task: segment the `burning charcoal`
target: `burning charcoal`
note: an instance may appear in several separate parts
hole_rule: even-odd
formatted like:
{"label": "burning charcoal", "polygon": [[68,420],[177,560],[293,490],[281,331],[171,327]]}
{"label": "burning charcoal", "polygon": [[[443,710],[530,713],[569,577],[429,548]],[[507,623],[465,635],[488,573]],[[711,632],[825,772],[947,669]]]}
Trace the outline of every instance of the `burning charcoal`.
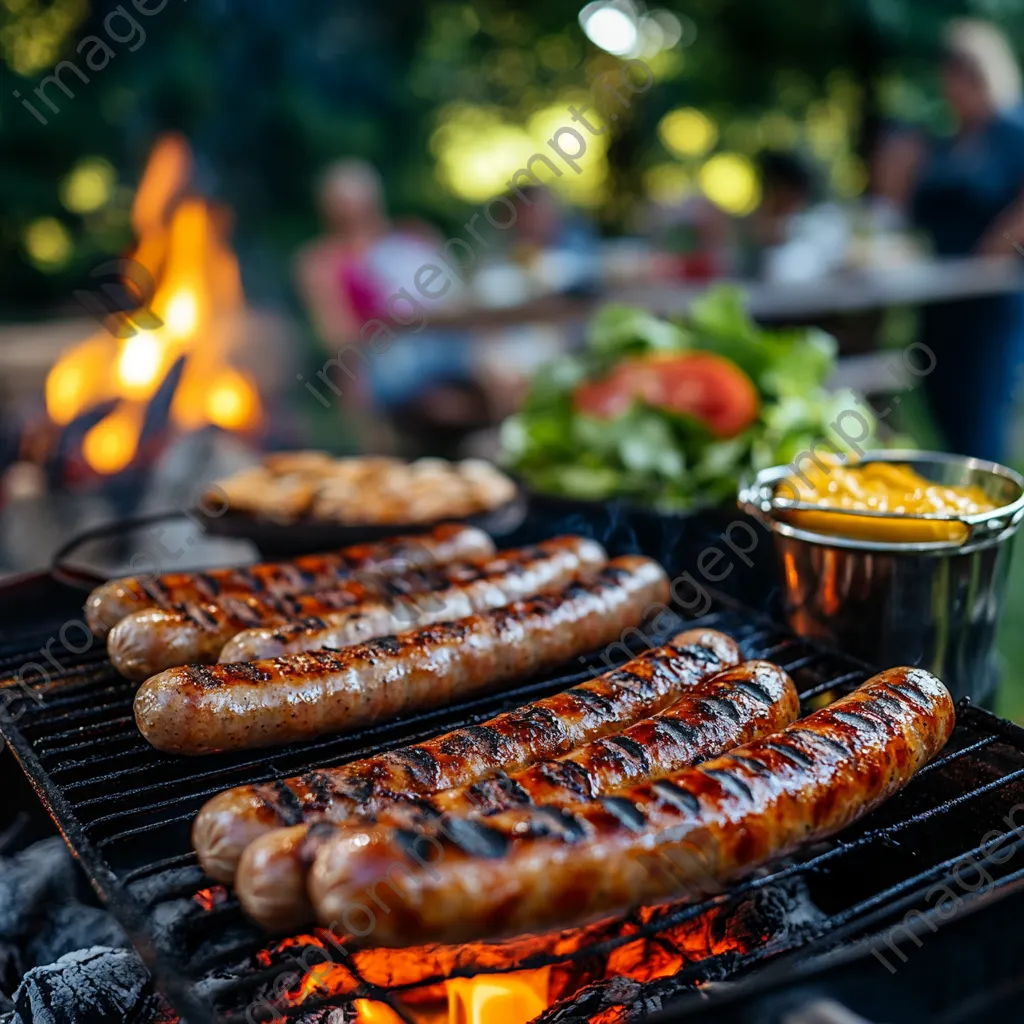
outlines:
{"label": "burning charcoal", "polygon": [[133,897],[142,904],[148,905],[166,901],[176,895],[184,897],[189,896],[203,886],[205,877],[201,869],[196,866],[189,866],[160,872],[132,883],[128,887]]}
{"label": "burning charcoal", "polygon": [[613,1020],[618,1024],[630,1024],[659,1016],[667,1001],[677,996],[688,988],[670,977],[642,984],[620,975],[585,987],[569,998],[559,1001],[534,1020],[531,1024],[587,1024],[596,1019]]}
{"label": "burning charcoal", "polygon": [[108,1024],[112,1021],[122,1021],[126,1024],[148,1024],[164,1007],[163,999],[154,992],[151,980],[141,960],[133,950],[95,947],[67,954],[52,964],[31,969],[25,976],[14,997],[15,1011],[14,1024]]}
{"label": "burning charcoal", "polygon": [[301,1016],[295,1019],[294,1024],[356,1024],[359,1020],[358,1011],[353,1007],[347,1006],[336,1008],[323,1008]]}
{"label": "burning charcoal", "polygon": [[28,959],[31,964],[39,966],[49,964],[70,952],[97,946],[116,948],[127,947],[129,942],[121,927],[110,914],[103,910],[73,901],[61,905],[52,912],[41,933],[33,938],[28,944]]}
{"label": "burning charcoal", "polygon": [[572,1024],[577,1021],[584,1022],[614,1006],[626,1005],[637,998],[643,986],[639,983],[620,976],[586,986],[567,999],[561,1000],[549,1007],[533,1024]]}
{"label": "burning charcoal", "polygon": [[12,940],[38,933],[41,921],[54,905],[66,902],[75,896],[78,886],[78,869],[62,838],[54,837],[34,844],[13,857],[0,859],[0,940]]}
{"label": "burning charcoal", "polygon": [[754,891],[746,902],[748,908],[754,912],[754,921],[763,934],[769,937],[765,944],[767,949],[782,946],[788,947],[815,932],[827,920],[826,916],[812,901],[805,878],[795,876],[777,883]]}

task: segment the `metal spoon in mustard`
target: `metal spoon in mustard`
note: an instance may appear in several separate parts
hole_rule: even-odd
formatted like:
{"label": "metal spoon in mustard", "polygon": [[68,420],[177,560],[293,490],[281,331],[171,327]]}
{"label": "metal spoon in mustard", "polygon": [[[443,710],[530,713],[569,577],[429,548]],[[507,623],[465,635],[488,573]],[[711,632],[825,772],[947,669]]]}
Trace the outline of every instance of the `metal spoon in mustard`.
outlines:
{"label": "metal spoon in mustard", "polygon": [[[904,464],[874,462],[862,465],[816,464],[798,475],[791,475],[776,488],[776,498],[815,505],[822,510],[779,510],[780,518],[798,528],[818,533],[890,543],[905,543],[966,540],[970,528],[954,518],[993,510],[995,506],[979,487],[939,484],[929,481]],[[891,515],[847,515],[829,511],[837,509],[853,512],[890,513]],[[909,518],[926,514],[949,518],[927,519]]]}

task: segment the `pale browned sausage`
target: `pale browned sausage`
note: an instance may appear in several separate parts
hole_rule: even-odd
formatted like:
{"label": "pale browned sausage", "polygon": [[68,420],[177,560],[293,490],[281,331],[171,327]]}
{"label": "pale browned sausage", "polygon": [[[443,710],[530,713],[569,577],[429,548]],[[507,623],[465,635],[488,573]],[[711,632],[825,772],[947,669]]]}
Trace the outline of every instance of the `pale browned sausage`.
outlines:
{"label": "pale browned sausage", "polygon": [[505,552],[493,559],[477,564],[456,563],[442,569],[433,585],[411,587],[408,593],[387,595],[341,611],[326,611],[308,619],[247,629],[232,637],[220,651],[219,662],[250,661],[322,649],[344,647],[377,637],[467,616],[551,589],[560,589],[576,578],[587,578],[607,563],[607,554],[597,542],[579,537],[559,537],[531,547]]}
{"label": "pale browned sausage", "polygon": [[626,556],[613,561],[590,583],[575,583],[559,592],[539,595],[478,615],[381,638],[340,650],[322,650],[258,662],[180,667],[149,678],[138,690],[134,704],[136,722],[144,737],[156,748],[189,755],[276,745],[359,728],[421,710],[443,706],[551,668],[617,638],[625,627],[641,621],[644,610],[668,596],[668,580],[657,562],[638,556]]}
{"label": "pale browned sausage", "polygon": [[[839,831],[899,790],[948,740],[956,720],[953,702],[942,683],[924,670],[903,668],[881,673],[850,695],[775,734],[656,782],[629,787],[571,809],[535,808],[507,811],[486,819],[444,818],[438,833],[360,829],[346,830],[320,847],[309,876],[309,893],[320,921],[374,947],[456,943],[567,926],[667,899],[701,898],[771,860]],[[370,892],[386,900],[387,913],[369,898]]]}
{"label": "pale browned sausage", "polygon": [[617,731],[666,707],[687,689],[740,661],[740,649],[730,637],[705,627],[682,632],[668,645],[650,650],[644,656],[569,689],[499,715],[479,725],[461,728],[424,742],[337,767],[320,769],[288,779],[231,789],[207,801],[192,827],[192,842],[206,874],[221,881],[232,882],[241,854],[253,840],[270,831],[302,822],[342,821],[358,812],[376,812],[399,797],[433,793],[474,782],[501,770],[512,772],[544,759],[563,755],[584,744]]}
{"label": "pale browned sausage", "polygon": [[170,607],[184,602],[200,603],[218,599],[228,594],[242,596],[308,593],[333,587],[348,580],[354,572],[370,572],[393,576],[458,560],[490,557],[495,549],[492,540],[481,530],[456,524],[442,524],[426,534],[394,537],[377,543],[355,545],[325,554],[302,556],[289,561],[261,563],[245,568],[212,569],[204,572],[169,573],[151,578],[127,577],[110,580],[93,590],[86,602],[85,611],[87,623],[96,636],[103,637],[124,617],[150,607]]}
{"label": "pale browned sausage", "polygon": [[[496,607],[522,596],[561,586],[604,565],[608,559],[601,545],[582,537],[558,537],[538,545],[506,552],[503,557],[481,562],[453,562],[433,569],[411,571],[400,577],[360,573],[331,590],[307,594],[224,596],[216,601],[180,604],[172,608],[150,608],[125,617],[110,631],[107,644],[110,661],[125,677],[142,680],[164,669],[182,665],[251,660],[331,646],[341,646],[426,624],[463,617],[474,612],[463,592],[465,587],[485,607]],[[350,632],[363,634],[343,642],[341,635],[330,638],[338,642],[300,645],[296,651],[267,650],[259,656],[251,644],[243,645],[242,657],[225,657],[223,647],[242,632],[257,631],[265,647],[281,647],[275,640],[276,632],[297,621],[299,635],[311,622],[313,630],[334,614],[349,622]]]}
{"label": "pale browned sausage", "polygon": [[[560,759],[543,761],[508,776],[480,781],[472,785],[383,807],[372,824],[392,830],[414,828],[448,813],[474,818],[529,804],[566,807],[589,800],[628,783],[656,779],[787,726],[799,716],[799,700],[794,683],[783,670],[765,661],[754,661],[729,669],[695,685],[671,707],[616,734],[584,745]],[[270,931],[299,927],[311,919],[312,909],[306,897],[305,876],[319,846],[337,829],[352,827],[356,818],[337,826],[314,825],[280,829],[254,840],[244,852],[235,879],[236,892],[246,913]]]}

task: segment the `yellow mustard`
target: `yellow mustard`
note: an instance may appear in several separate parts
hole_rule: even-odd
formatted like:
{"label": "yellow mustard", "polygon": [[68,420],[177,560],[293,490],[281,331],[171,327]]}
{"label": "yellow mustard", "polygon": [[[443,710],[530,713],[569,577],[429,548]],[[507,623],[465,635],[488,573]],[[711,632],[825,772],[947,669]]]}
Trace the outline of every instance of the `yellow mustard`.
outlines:
{"label": "yellow mustard", "polygon": [[[928,481],[904,464],[873,462],[862,466],[838,464],[814,465],[782,482],[776,489],[776,497],[817,505],[822,511],[780,511],[780,518],[798,528],[820,533],[883,542],[923,542],[967,539],[968,529],[962,522],[905,518],[909,515],[936,514],[949,517],[991,511],[995,506],[980,488],[973,486],[951,486]],[[831,509],[892,513],[891,516],[859,516],[834,514]]]}

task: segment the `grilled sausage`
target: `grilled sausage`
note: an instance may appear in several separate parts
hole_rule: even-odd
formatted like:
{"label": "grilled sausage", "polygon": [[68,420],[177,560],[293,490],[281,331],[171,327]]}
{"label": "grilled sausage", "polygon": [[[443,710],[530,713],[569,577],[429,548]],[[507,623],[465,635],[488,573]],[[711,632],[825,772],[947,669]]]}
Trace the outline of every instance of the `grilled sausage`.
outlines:
{"label": "grilled sausage", "polygon": [[740,660],[740,649],[730,637],[710,629],[692,629],[679,634],[668,645],[654,649],[627,664],[567,690],[501,714],[480,725],[458,729],[428,741],[335,768],[323,769],[282,781],[239,787],[223,792],[207,802],[196,817],[192,832],[193,845],[206,874],[219,881],[232,882],[241,853],[252,841],[271,830],[324,820],[342,821],[359,812],[376,812],[400,795],[428,794],[471,783],[497,771],[516,771],[542,759],[560,756],[583,744],[615,732],[668,706],[684,691]]}
{"label": "grilled sausage", "polygon": [[[661,777],[783,728],[799,716],[799,699],[793,682],[783,670],[767,662],[755,661],[722,672],[683,695],[672,707],[615,735],[588,743],[560,759],[539,762],[515,774],[385,807],[371,824],[388,830],[414,828],[446,813],[475,818],[528,804],[567,807],[584,802],[623,785]],[[318,848],[337,830],[356,824],[353,818],[347,826],[323,823],[276,830],[255,840],[242,854],[234,885],[244,910],[257,922],[272,931],[297,927],[312,919],[312,908],[305,894],[305,876]]]}
{"label": "grilled sausage", "polygon": [[[404,831],[349,830],[320,846],[309,876],[309,893],[320,921],[356,933],[356,940],[384,946],[460,942],[569,925],[667,899],[702,898],[767,862],[839,831],[896,792],[947,742],[954,724],[954,704],[942,683],[924,670],[903,668],[881,673],[850,695],[771,736],[656,782],[629,787],[569,810],[557,808],[512,810],[486,819],[445,818],[440,834]],[[377,910],[370,894],[386,898],[387,913]]]}
{"label": "grilled sausage", "polygon": [[510,776],[489,779],[386,809],[377,822],[407,827],[416,823],[416,816],[450,814],[469,816],[490,815],[522,805],[570,806],[635,781],[655,779],[782,728],[799,717],[799,699],[795,685],[785,671],[766,661],[751,661],[725,671],[685,693],[671,707],[614,735],[581,746],[562,758],[542,761]]}
{"label": "grilled sausage", "polygon": [[[161,670],[185,664],[215,662],[231,638],[254,627],[271,636],[289,622],[338,614],[344,617],[368,611],[352,622],[361,624],[363,639],[390,634],[396,621],[404,617],[408,624],[398,627],[402,632],[417,626],[414,595],[425,595],[421,603],[429,621],[446,621],[473,613],[457,595],[461,587],[476,581],[474,593],[490,600],[489,608],[507,604],[511,600],[554,587],[567,585],[573,578],[606,564],[606,556],[599,544],[581,537],[560,537],[532,547],[507,552],[504,557],[489,563],[456,562],[430,570],[409,572],[400,578],[362,573],[331,590],[311,594],[285,595],[226,595],[214,602],[180,604],[172,608],[150,608],[125,617],[109,633],[107,645],[111,662],[125,677],[142,680]],[[237,658],[220,657],[221,661],[257,660],[249,655]],[[449,615],[441,604],[444,599],[454,602]]]}
{"label": "grilled sausage", "polygon": [[351,579],[332,590],[296,595],[224,595],[215,602],[177,604],[172,608],[153,607],[128,615],[115,625],[106,638],[108,658],[115,669],[127,678],[141,681],[165,669],[187,664],[213,664],[224,646],[233,636],[257,623],[281,624],[304,616],[321,615],[337,609],[350,609],[377,598],[388,582],[384,577]]}
{"label": "grilled sausage", "polygon": [[226,643],[217,659],[222,662],[249,661],[322,649],[344,647],[377,637],[475,614],[545,590],[562,588],[574,579],[590,575],[607,564],[607,555],[599,543],[579,537],[561,537],[531,547],[503,553],[497,558],[480,564],[455,563],[444,568],[434,586],[414,586],[413,595],[422,594],[420,601],[405,595],[388,595],[376,601],[363,602],[355,608],[332,612],[279,625],[268,625],[242,631]]}
{"label": "grilled sausage", "polygon": [[470,617],[389,636],[339,650],[313,651],[278,659],[226,665],[180,667],[149,678],[137,691],[134,706],[136,722],[144,737],[158,749],[191,755],[288,743],[390,720],[401,714],[439,706],[536,674],[616,639],[625,627],[639,622],[646,608],[668,596],[668,582],[661,565],[640,556],[627,556],[612,561],[591,583],[575,583],[559,592],[539,595]]}
{"label": "grilled sausage", "polygon": [[372,572],[392,576],[414,569],[428,568],[458,560],[490,557],[495,551],[493,542],[482,530],[455,524],[444,524],[421,536],[401,536],[374,543],[350,546],[331,553],[303,556],[290,561],[261,563],[245,568],[214,569],[204,572],[168,573],[153,578],[129,577],[113,579],[93,590],[85,603],[86,622],[95,635],[103,638],[123,617],[150,607],[168,607],[185,602],[206,602],[230,594],[242,596],[306,593],[333,587],[348,580],[354,571]]}

